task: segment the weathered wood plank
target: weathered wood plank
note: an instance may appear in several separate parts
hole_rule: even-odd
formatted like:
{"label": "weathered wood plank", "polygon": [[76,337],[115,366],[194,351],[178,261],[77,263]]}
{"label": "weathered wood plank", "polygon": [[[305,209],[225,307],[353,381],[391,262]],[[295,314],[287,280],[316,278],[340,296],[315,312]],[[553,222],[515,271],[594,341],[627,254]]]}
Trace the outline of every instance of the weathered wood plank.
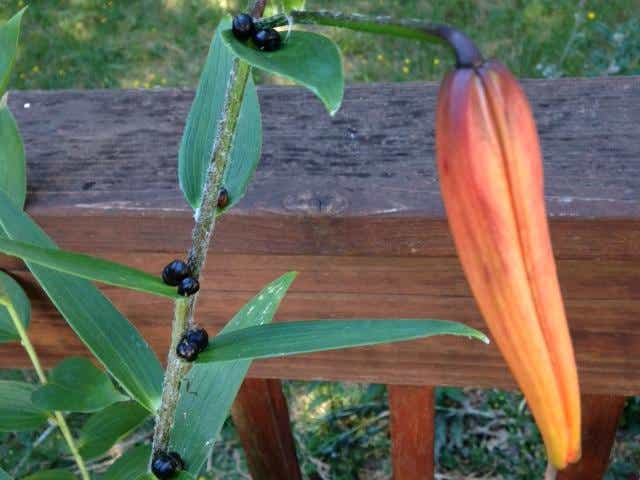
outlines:
{"label": "weathered wood plank", "polygon": [[[437,339],[298,356],[284,359],[255,362],[250,375],[268,378],[351,380],[355,381],[421,385],[468,385],[511,388],[515,385],[493,343],[489,346],[459,338]],[[615,393],[629,395],[640,393],[640,360],[636,354],[640,349],[640,300],[611,299],[597,300],[584,298],[566,301],[573,332],[583,391],[590,393]],[[458,320],[486,330],[472,298],[464,296],[429,294],[429,288],[425,286],[425,294],[384,294],[365,287],[367,276],[363,273],[362,289],[359,293],[352,282],[345,293],[331,275],[327,275],[320,258],[316,269],[303,270],[300,276],[301,284],[294,283],[277,314],[277,321],[319,318],[379,318],[391,315],[412,318],[428,317]],[[31,279],[23,273],[17,276],[27,287],[34,304],[33,332],[40,332],[32,338],[43,361],[49,366],[70,354],[80,354],[85,351]],[[236,256],[236,273],[231,278],[247,278],[247,284],[235,283],[236,292],[225,287],[223,291],[215,294],[217,286],[203,282],[202,298],[198,310],[198,321],[212,332],[217,331],[261,286],[260,282],[249,280],[256,272],[251,268],[269,259],[248,256],[243,262]],[[125,314],[134,322],[163,358],[168,345],[170,322],[162,320],[172,308],[168,300],[105,286],[104,291]],[[3,345],[0,366],[28,365],[28,360],[19,346]],[[225,263],[221,256],[211,256],[204,278],[223,278],[212,273],[217,262]],[[276,265],[272,272],[259,275],[265,279],[273,279],[284,271]],[[310,289],[304,278],[319,278]],[[391,276],[390,282],[399,281],[405,272]],[[161,263],[143,266],[156,272]],[[293,263],[292,268],[300,267],[300,263]]]}
{"label": "weathered wood plank", "polygon": [[[344,108],[332,119],[314,97],[298,88],[262,87],[259,91],[264,120],[263,159],[250,193],[237,212],[267,212],[330,216],[412,214],[442,219],[443,212],[433,158],[433,124],[437,84],[407,84],[356,85],[346,89]],[[30,169],[30,206],[70,206],[76,209],[127,210],[139,208],[187,211],[176,183],[177,146],[193,92],[185,90],[134,91],[13,92],[9,100],[24,133]],[[564,218],[639,217],[640,166],[638,158],[637,127],[640,117],[640,77],[605,78],[523,82],[535,110],[545,156],[546,186],[551,216]]]}
{"label": "weathered wood plank", "polygon": [[254,480],[299,480],[301,476],[291,429],[287,404],[280,381],[271,379],[245,379],[232,407],[232,417],[242,443],[251,475]]}
{"label": "weathered wood plank", "polygon": [[558,480],[602,480],[609,464],[610,453],[613,446],[620,417],[623,412],[626,398],[622,396],[600,395],[582,395],[582,420],[583,424],[582,445],[582,457],[579,463],[571,466],[558,474]]}
{"label": "weathered wood plank", "polygon": [[[344,109],[332,120],[313,97],[296,88],[270,87],[259,89],[266,124],[263,160],[247,198],[229,215],[221,219],[205,276],[198,320],[214,332],[265,283],[289,269],[302,271],[277,317],[280,321],[315,318],[402,317],[448,318],[484,327],[460,270],[441,205],[433,158],[433,110],[436,86],[432,84],[360,85],[347,89]],[[546,164],[547,194],[553,239],[578,359],[584,393],[640,394],[640,285],[640,163],[636,130],[640,120],[640,77],[525,82],[539,122]],[[193,92],[190,91],[13,92],[9,101],[22,126],[29,155],[30,191],[27,210],[63,247],[105,256],[157,273],[174,256],[182,256],[188,245],[192,218],[177,188],[175,159],[180,133]],[[460,339],[444,339],[256,362],[250,375],[268,378],[331,379],[421,385],[441,384],[513,387],[512,380],[493,344],[487,347]],[[17,261],[0,257],[0,265],[24,280],[34,300],[34,341],[45,363],[50,365],[66,354],[84,351]],[[170,305],[164,300],[105,287],[115,304],[138,326],[164,359],[168,336]],[[0,347],[0,366],[24,365],[26,359],[16,346]]]}
{"label": "weathered wood plank", "polygon": [[434,456],[435,400],[433,387],[422,387],[398,385],[388,386],[390,414],[390,429],[392,448],[392,456],[393,476],[394,480],[432,480],[434,476]]}

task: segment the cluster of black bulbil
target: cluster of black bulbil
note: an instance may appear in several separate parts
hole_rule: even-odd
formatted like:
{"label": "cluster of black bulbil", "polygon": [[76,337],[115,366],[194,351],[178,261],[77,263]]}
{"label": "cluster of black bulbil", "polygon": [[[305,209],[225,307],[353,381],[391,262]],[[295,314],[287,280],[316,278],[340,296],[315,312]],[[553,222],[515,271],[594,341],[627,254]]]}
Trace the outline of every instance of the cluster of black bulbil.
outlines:
{"label": "cluster of black bulbil", "polygon": [[201,328],[188,330],[182,337],[176,348],[176,354],[181,358],[189,362],[194,362],[197,358],[199,353],[203,351],[209,345],[209,338],[207,332]]}
{"label": "cluster of black bulbil", "polygon": [[154,475],[159,479],[169,479],[175,477],[178,472],[184,469],[184,463],[180,455],[175,452],[170,452],[168,453],[161,451],[154,452],[151,468]]}
{"label": "cluster of black bulbil", "polygon": [[186,263],[180,260],[174,260],[165,267],[162,273],[162,279],[167,285],[179,287],[177,288],[178,294],[182,296],[190,296],[198,292],[199,288],[199,284],[198,280],[192,277],[190,269]]}
{"label": "cluster of black bulbil", "polygon": [[281,38],[279,32],[273,28],[263,29],[256,29],[253,18],[246,13],[242,13],[233,18],[232,29],[234,36],[239,40],[244,42],[251,38],[258,49],[269,52],[278,50],[281,46]]}

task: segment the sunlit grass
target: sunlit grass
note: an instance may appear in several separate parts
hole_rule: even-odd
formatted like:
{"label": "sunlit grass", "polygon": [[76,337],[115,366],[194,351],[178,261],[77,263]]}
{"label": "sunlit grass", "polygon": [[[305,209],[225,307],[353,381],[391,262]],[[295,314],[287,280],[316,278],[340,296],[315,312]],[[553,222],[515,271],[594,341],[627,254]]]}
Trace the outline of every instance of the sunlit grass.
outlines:
{"label": "sunlit grass", "polygon": [[[15,89],[106,88],[145,88],[195,85],[208,48],[212,31],[222,14],[227,10],[236,11],[245,3],[239,0],[139,0],[127,2],[112,0],[40,0],[36,2],[5,0],[0,5],[0,19],[5,19],[27,3],[32,3],[25,17],[21,51],[12,84]],[[308,0],[308,7],[416,18],[454,24],[468,32],[481,46],[486,56],[500,58],[520,77],[584,76],[640,73],[640,25],[638,0],[583,1],[565,0],[505,0],[493,1],[451,0],[447,2],[362,0]],[[399,39],[322,28],[339,43],[343,50],[347,82],[436,80],[451,66],[451,55],[444,47]],[[272,77],[261,76],[262,81],[276,82]]]}

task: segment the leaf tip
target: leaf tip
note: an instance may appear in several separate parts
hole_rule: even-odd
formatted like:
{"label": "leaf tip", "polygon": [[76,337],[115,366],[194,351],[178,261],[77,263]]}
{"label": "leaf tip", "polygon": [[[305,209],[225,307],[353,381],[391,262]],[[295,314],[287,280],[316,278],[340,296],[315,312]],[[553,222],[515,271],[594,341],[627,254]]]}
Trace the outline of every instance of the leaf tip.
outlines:
{"label": "leaf tip", "polygon": [[488,336],[481,332],[477,331],[476,335],[475,333],[475,338],[476,338],[483,342],[484,344],[489,345],[491,342]]}
{"label": "leaf tip", "polygon": [[289,271],[282,276],[282,280],[286,282],[289,287],[297,277],[299,273],[298,271]]}
{"label": "leaf tip", "polygon": [[28,7],[28,5],[26,5],[13,16],[7,23],[9,23],[15,21],[19,24],[21,23],[22,17],[27,9]]}

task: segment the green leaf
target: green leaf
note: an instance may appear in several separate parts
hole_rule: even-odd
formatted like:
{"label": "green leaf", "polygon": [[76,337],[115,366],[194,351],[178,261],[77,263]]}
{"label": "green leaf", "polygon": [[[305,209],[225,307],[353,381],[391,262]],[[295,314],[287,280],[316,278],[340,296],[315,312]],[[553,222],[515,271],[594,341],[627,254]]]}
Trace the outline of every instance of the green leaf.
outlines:
{"label": "green leaf", "polygon": [[104,454],[123,437],[130,433],[145,421],[150,413],[136,402],[130,401],[116,403],[93,415],[84,425],[78,439],[78,445],[81,456],[86,459],[93,459]]}
{"label": "green leaf", "polygon": [[[142,475],[146,474],[148,468],[149,460],[151,453],[151,445],[140,445],[128,451],[108,468],[104,474],[100,476],[100,480],[112,480],[135,479]],[[150,476],[155,480],[156,477]]]}
{"label": "green leaf", "polygon": [[83,358],[68,358],[59,363],[50,373],[48,383],[40,387],[33,393],[31,398],[34,404],[43,409],[60,411],[79,412],[92,412],[100,410],[114,403],[128,399],[118,392],[107,375],[88,360]]}
{"label": "green leaf", "polygon": [[18,40],[20,32],[20,25],[22,17],[27,7],[25,7],[10,19],[10,20],[0,27],[0,99],[6,91],[9,82],[10,76],[16,56],[17,50]]}
{"label": "green leaf", "polygon": [[76,478],[72,473],[66,470],[62,469],[56,469],[54,470],[42,471],[24,478],[21,480],[75,480]]}
{"label": "green leaf", "polygon": [[164,283],[159,275],[152,275],[136,269],[100,258],[52,248],[45,248],[34,245],[0,237],[0,251],[7,255],[18,257],[24,260],[64,273],[85,279],[175,299],[181,298],[177,293],[177,289]]}
{"label": "green leaf", "polygon": [[6,101],[6,95],[4,99],[0,98],[0,189],[4,190],[18,208],[23,209],[26,197],[26,158],[22,139],[15,120],[8,108],[2,103]]}
{"label": "green leaf", "polygon": [[267,358],[361,346],[418,339],[439,335],[452,335],[478,339],[488,343],[488,338],[480,332],[463,324],[449,321],[404,319],[382,320],[320,320],[280,323],[250,327],[217,336],[213,339],[208,348],[198,356],[198,363],[227,361],[241,359]]}
{"label": "green leaf", "polygon": [[326,36],[304,31],[292,31],[287,41],[283,37],[283,46],[275,52],[264,52],[255,48],[249,43],[245,44],[237,40],[229,29],[221,33],[223,41],[237,56],[251,65],[273,74],[280,75],[306,87],[319,97],[331,115],[335,114],[340,107],[343,98],[344,80],[340,52],[336,44]]}
{"label": "green leaf", "polygon": [[[219,121],[222,114],[228,81],[233,63],[234,57],[221,40],[221,31],[230,28],[231,20],[227,16],[220,23],[214,35],[193,102],[188,116],[179,151],[179,179],[181,188],[188,203],[195,209],[199,207],[206,178],[206,174],[210,164]],[[262,139],[260,109],[255,84],[250,76],[246,87],[229,161],[223,176],[223,184],[229,193],[230,201],[227,210],[242,198],[259,161]]]}
{"label": "green leaf", "polygon": [[10,432],[35,430],[47,422],[49,414],[32,403],[31,396],[37,387],[34,385],[23,382],[0,380],[0,431]]}
{"label": "green leaf", "polygon": [[5,273],[0,270],[0,343],[19,340],[20,336],[17,330],[14,322],[6,307],[10,306],[16,313],[25,330],[30,323],[31,309],[30,303],[23,290],[15,280]]}
{"label": "green leaf", "polygon": [[[195,365],[182,383],[181,393],[175,417],[175,423],[171,438],[171,450],[179,453],[185,461],[188,472],[197,475],[211,450],[226,419],[232,403],[249,368],[251,362],[247,360],[240,361]],[[239,329],[271,322],[280,303],[296,276],[296,272],[289,272],[269,284],[234,316],[221,332],[227,333]]]}
{"label": "green leaf", "polygon": [[[54,304],[80,338],[111,374],[129,394],[151,412],[155,412],[160,402],[162,388],[163,372],[161,365],[153,351],[140,334],[97,288],[87,281],[54,271],[31,262],[26,262],[29,268]],[[33,221],[27,214],[13,205],[5,193],[0,189],[0,225],[6,234],[12,239],[46,248],[56,248],[55,244]]]}
{"label": "green leaf", "polygon": [[7,474],[8,473],[1,468],[0,469],[0,480],[14,480],[12,479],[14,478]]}

